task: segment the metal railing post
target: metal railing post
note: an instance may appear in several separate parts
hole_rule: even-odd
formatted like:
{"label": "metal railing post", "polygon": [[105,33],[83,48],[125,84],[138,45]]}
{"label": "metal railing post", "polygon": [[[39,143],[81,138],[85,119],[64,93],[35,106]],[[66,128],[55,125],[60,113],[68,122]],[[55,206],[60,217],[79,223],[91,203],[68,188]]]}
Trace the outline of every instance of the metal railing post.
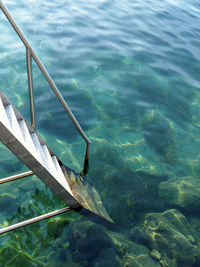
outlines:
{"label": "metal railing post", "polygon": [[29,48],[26,48],[26,52],[27,68],[28,83],[29,91],[29,96],[30,110],[31,120],[31,124],[32,128],[36,129],[35,117],[34,104],[33,86],[33,82],[32,69],[32,57],[31,52]]}
{"label": "metal railing post", "polygon": [[87,142],[85,156],[84,162],[83,175],[86,175],[88,173],[89,169],[89,154],[90,142]]}

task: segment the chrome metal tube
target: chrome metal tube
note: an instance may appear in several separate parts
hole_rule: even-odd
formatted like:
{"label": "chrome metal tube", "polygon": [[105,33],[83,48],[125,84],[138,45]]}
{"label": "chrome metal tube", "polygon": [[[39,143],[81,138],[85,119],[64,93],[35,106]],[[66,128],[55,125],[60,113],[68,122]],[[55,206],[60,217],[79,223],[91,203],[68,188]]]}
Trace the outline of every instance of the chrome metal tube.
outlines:
{"label": "chrome metal tube", "polygon": [[0,229],[0,234],[3,234],[25,226],[32,224],[36,222],[38,222],[57,215],[65,213],[72,210],[70,207],[66,207],[59,210],[48,213],[34,218],[27,220],[21,222],[4,228]]}
{"label": "chrome metal tube", "polygon": [[87,143],[90,143],[90,141],[88,137],[86,135],[68,106],[58,89],[53,81],[45,68],[34,51],[31,46],[27,40],[25,36],[19,27],[16,23],[6,7],[3,3],[4,2],[0,1],[0,7],[11,24],[22,41],[28,50],[42,72],[49,84],[52,89],[62,105],[66,112],[67,112],[73,123],[81,135]]}
{"label": "chrome metal tube", "polygon": [[26,172],[12,176],[1,179],[0,180],[0,184],[6,183],[9,182],[19,179],[30,176],[34,174],[32,171],[28,171]]}
{"label": "chrome metal tube", "polygon": [[34,106],[34,99],[33,88],[33,84],[32,67],[32,59],[31,52],[29,48],[26,48],[26,52],[27,68],[28,83],[29,91],[29,96],[30,108],[31,120],[31,124],[32,128],[36,129],[35,115]]}

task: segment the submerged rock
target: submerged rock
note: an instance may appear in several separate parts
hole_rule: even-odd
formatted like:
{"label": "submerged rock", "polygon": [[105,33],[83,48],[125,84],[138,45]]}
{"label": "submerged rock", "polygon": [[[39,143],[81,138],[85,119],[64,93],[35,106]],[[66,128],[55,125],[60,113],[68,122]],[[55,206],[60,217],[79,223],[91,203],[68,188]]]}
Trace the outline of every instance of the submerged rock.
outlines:
{"label": "submerged rock", "polygon": [[99,254],[102,249],[107,249],[111,247],[112,247],[112,242],[109,236],[104,232],[102,227],[89,221],[83,221],[85,222],[78,223],[74,225],[73,225],[72,229],[69,230],[69,238],[70,248],[73,252],[73,260],[76,262],[90,262],[97,258]]}
{"label": "submerged rock", "polygon": [[126,267],[133,267],[131,266],[137,267],[141,267],[145,266],[152,267],[160,267],[160,265],[157,259],[153,259],[150,255],[150,250],[146,247],[140,244],[136,243],[132,243],[132,245],[130,251],[126,254],[124,258],[125,258],[123,266]]}
{"label": "submerged rock", "polygon": [[179,178],[173,178],[159,184],[159,192],[160,198],[169,204],[175,206],[180,207],[188,212],[199,212],[200,208],[200,181],[198,178],[190,177],[183,177]]}
{"label": "submerged rock", "polygon": [[108,248],[100,251],[97,258],[96,258],[91,266],[98,267],[108,267],[112,266],[119,267],[123,266],[121,264],[120,258],[117,255],[113,248]]}
{"label": "submerged rock", "polygon": [[[136,242],[134,242],[128,239],[127,236],[121,233],[113,232],[108,232],[108,234],[111,238],[113,243],[113,247],[115,251],[117,254],[117,260],[121,259],[120,260],[121,262],[121,266],[128,267],[133,267],[131,266],[137,267],[141,267],[145,266],[152,267],[160,267],[160,265],[157,259],[153,259],[150,254],[150,249],[143,245]],[[117,265],[112,265],[115,266]]]}
{"label": "submerged rock", "polygon": [[128,255],[126,259],[126,261],[124,265],[124,267],[142,267],[146,266],[151,267],[160,267],[161,265],[150,257],[149,255],[141,255],[134,257],[132,255]]}
{"label": "submerged rock", "polygon": [[[196,263],[199,259],[200,251],[196,244],[196,232],[183,215],[178,211],[174,209],[166,211],[162,213],[150,213],[146,214],[142,223],[141,226],[137,227],[133,230],[133,238],[142,242],[155,252],[156,249],[156,258],[159,254],[161,266],[176,266],[176,260],[177,262],[177,266],[191,266]],[[192,238],[194,242],[190,242]]]}
{"label": "submerged rock", "polygon": [[110,266],[123,267],[141,267],[145,266],[152,267],[160,267],[159,261],[151,257],[150,253],[150,249],[145,246],[135,242],[129,239],[125,233],[121,233],[112,231],[105,228],[100,225],[95,224],[89,221],[85,221],[74,224],[76,225],[72,226],[68,233],[68,238],[72,255],[72,259],[75,264],[81,262],[83,267],[84,266],[105,267]]}

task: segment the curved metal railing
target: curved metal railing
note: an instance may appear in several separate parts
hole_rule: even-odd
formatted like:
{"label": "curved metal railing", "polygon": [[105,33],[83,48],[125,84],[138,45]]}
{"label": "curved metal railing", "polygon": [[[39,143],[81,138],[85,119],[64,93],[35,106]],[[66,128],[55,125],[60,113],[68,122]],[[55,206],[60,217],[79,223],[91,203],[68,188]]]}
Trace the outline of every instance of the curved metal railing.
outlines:
{"label": "curved metal railing", "polygon": [[32,66],[32,58],[34,59],[37,65],[43,74],[53,91],[62,105],[64,109],[71,119],[76,128],[87,144],[86,147],[83,174],[86,174],[88,169],[89,155],[89,149],[91,141],[89,139],[86,135],[78,122],[67,104],[49,74],[29,43],[27,39],[19,27],[16,23],[14,19],[11,15],[7,8],[3,3],[4,2],[0,1],[0,7],[3,12],[14,29],[25,46],[26,48],[27,71],[28,78],[29,96],[30,108],[31,120],[31,124],[34,129],[36,129],[35,115],[34,106],[33,83]]}

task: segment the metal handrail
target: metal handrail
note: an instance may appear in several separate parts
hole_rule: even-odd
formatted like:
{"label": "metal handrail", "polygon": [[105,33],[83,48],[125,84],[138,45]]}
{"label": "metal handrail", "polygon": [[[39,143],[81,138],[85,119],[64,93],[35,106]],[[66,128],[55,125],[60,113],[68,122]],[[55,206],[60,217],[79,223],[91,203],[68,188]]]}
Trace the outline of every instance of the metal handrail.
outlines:
{"label": "metal handrail", "polygon": [[73,209],[70,207],[66,207],[55,211],[50,212],[46,214],[35,217],[18,223],[0,229],[0,235],[6,233],[23,227],[29,225],[46,219],[49,218],[65,213],[70,211]]}
{"label": "metal handrail", "polygon": [[18,179],[24,178],[30,176],[34,174],[32,171],[28,171],[20,174],[17,174],[12,176],[0,179],[0,184],[4,184],[5,183],[14,181]]}
{"label": "metal handrail", "polygon": [[44,66],[41,62],[38,57],[29,43],[27,39],[19,27],[16,23],[14,19],[11,15],[7,8],[3,3],[4,2],[0,1],[0,7],[10,23],[14,29],[25,46],[26,48],[27,71],[28,78],[29,96],[30,108],[31,120],[31,124],[34,129],[36,128],[35,118],[34,105],[33,85],[32,64],[32,58],[34,59],[37,65],[41,71],[52,89],[65,110],[71,119],[76,128],[87,144],[86,147],[83,174],[86,174],[88,169],[89,153],[89,149],[91,141],[89,139],[86,135],[78,122],[67,104],[47,71]]}

